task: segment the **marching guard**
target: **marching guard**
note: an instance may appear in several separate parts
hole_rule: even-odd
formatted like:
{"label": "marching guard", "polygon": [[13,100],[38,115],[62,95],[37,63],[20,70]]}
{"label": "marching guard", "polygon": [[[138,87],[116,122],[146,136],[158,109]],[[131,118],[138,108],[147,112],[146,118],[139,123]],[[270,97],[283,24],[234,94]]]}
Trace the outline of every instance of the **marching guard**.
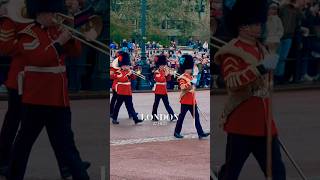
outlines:
{"label": "marching guard", "polygon": [[165,55],[157,55],[159,56],[155,56],[155,63],[157,68],[158,68],[154,73],[154,77],[155,81],[154,90],[155,98],[152,111],[153,119],[154,121],[158,121],[157,111],[159,104],[161,98],[163,102],[167,111],[170,116],[171,121],[176,119],[174,112],[171,107],[169,101],[167,91],[167,81],[169,81],[171,77],[171,75],[169,72],[167,65],[167,59]]}
{"label": "marching guard", "polygon": [[131,80],[136,78],[136,77],[133,73],[130,66],[131,64],[130,60],[130,56],[128,53],[124,52],[123,53],[119,53],[118,58],[118,65],[120,69],[116,71],[114,78],[115,79],[117,83],[115,86],[115,90],[117,94],[117,98],[113,112],[112,116],[112,123],[115,124],[119,124],[118,119],[117,121],[118,117],[119,111],[123,103],[124,102],[130,115],[132,115],[133,120],[135,124],[137,124],[143,122],[143,120],[139,119],[137,114],[133,106],[132,97]]}
{"label": "marching guard", "polygon": [[51,0],[26,0],[26,6],[29,17],[36,20],[17,33],[17,49],[19,49],[19,56],[24,66],[23,71],[18,74],[18,91],[22,96],[23,117],[22,118],[20,128],[13,147],[11,160],[7,176],[8,180],[23,180],[26,169],[29,156],[34,143],[44,127],[45,127],[59,164],[67,166],[74,180],[90,180],[86,170],[89,164],[84,164],[75,145],[73,133],[71,127],[71,114],[68,93],[64,57],[67,55],[76,55],[80,53],[81,46],[79,42],[71,39],[71,33],[57,26],[53,20],[55,13],[64,11],[64,0],[55,1]]}
{"label": "marching guard", "polygon": [[[113,115],[115,105],[118,98],[118,95],[116,91],[117,81],[117,71],[120,71],[121,68],[119,67],[118,60],[119,56],[125,52],[121,51],[118,51],[116,54],[116,59],[111,63],[110,64],[110,78],[112,81],[112,96],[110,104],[110,117],[112,117],[112,113]],[[129,108],[126,103],[125,105],[128,112],[129,118],[132,118],[132,116],[129,111]]]}
{"label": "marching guard", "polygon": [[[223,180],[237,180],[244,163],[251,153],[255,157],[266,177],[270,177],[269,171],[267,165],[267,158],[271,159],[272,173],[273,180],[286,180],[285,167],[281,157],[279,141],[277,137],[277,129],[271,114],[271,99],[270,99],[272,80],[272,76],[271,71],[275,69],[278,61],[278,55],[269,53],[260,41],[263,25],[267,19],[267,0],[237,0],[233,6],[229,14],[226,14],[226,21],[235,38],[219,50],[215,55],[215,63],[221,66],[223,77],[225,82],[229,97],[221,117],[221,124],[227,133],[226,157],[225,162],[218,173],[218,179]],[[267,139],[269,134],[272,139],[271,144],[271,153],[267,156]]]}
{"label": "marching guard", "polygon": [[202,128],[199,115],[198,108],[195,95],[195,87],[196,81],[193,77],[193,75],[194,61],[192,56],[187,54],[185,54],[180,57],[180,64],[181,72],[183,72],[183,74],[182,75],[178,77],[179,86],[181,90],[180,98],[181,108],[180,115],[179,113],[178,119],[174,132],[174,136],[177,138],[181,138],[185,137],[180,134],[182,129],[183,122],[185,118],[186,113],[189,111],[194,118],[195,124],[199,139],[201,139],[210,135],[210,133],[205,133]]}

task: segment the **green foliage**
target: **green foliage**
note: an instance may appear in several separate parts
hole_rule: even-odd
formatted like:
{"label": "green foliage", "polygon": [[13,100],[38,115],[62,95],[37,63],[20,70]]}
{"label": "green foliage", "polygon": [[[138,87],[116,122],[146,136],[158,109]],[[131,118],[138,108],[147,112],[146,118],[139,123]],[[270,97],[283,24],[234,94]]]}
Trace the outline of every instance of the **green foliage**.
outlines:
{"label": "green foliage", "polygon": [[[205,11],[199,19],[199,12],[189,10],[194,10],[199,0],[147,0],[147,20],[146,24],[147,40],[150,41],[159,41],[165,45],[169,45],[170,40],[165,30],[161,30],[163,22],[167,20],[179,20],[185,22],[181,25],[177,25],[182,28],[178,30],[179,34],[177,38],[185,41],[191,36],[196,36],[203,40],[210,36],[209,22],[209,5],[208,0],[202,0],[206,7]],[[118,5],[112,4],[111,7],[117,7],[111,13],[111,39],[118,41],[124,38],[129,39],[136,37],[138,33],[139,35],[141,12],[140,6],[141,0],[113,0],[113,2],[117,2]],[[136,24],[131,24],[132,21],[136,21]]]}

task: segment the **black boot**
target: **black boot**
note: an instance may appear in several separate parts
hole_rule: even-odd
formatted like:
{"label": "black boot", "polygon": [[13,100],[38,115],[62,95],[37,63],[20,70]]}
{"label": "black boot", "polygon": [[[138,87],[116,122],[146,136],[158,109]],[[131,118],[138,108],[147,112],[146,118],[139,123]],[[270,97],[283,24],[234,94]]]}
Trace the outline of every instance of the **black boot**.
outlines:
{"label": "black boot", "polygon": [[134,120],[135,124],[138,124],[143,122],[144,121],[140,119],[136,119]]}
{"label": "black boot", "polygon": [[116,119],[112,119],[112,123],[115,124],[119,124],[119,123]]}
{"label": "black boot", "polygon": [[205,133],[198,135],[199,137],[199,139],[201,139],[209,136],[211,134],[209,133]]}
{"label": "black boot", "polygon": [[179,138],[177,139],[181,139],[185,137],[183,136],[182,135],[178,133],[174,133],[174,137]]}

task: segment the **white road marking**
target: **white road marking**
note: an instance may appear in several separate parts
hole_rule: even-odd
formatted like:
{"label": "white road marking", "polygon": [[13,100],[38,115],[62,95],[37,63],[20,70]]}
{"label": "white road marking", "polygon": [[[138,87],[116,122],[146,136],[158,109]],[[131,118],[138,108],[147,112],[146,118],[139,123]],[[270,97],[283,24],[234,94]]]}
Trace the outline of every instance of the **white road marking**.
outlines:
{"label": "white road marking", "polygon": [[[178,139],[173,136],[174,135],[170,136],[155,137],[147,138],[129,139],[119,140],[111,140],[110,143],[111,146],[125,145],[134,144],[140,144],[154,142],[159,142],[174,141],[186,139],[198,139],[198,135],[195,133],[191,133],[189,134],[184,134],[184,138],[182,139]],[[209,137],[203,139],[210,139],[210,135]]]}

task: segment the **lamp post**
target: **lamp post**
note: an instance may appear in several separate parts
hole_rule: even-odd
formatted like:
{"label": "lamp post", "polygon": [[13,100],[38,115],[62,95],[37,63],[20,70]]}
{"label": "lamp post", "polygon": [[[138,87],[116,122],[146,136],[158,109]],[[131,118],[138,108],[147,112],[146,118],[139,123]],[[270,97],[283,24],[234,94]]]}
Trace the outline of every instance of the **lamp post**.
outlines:
{"label": "lamp post", "polygon": [[[141,20],[140,27],[141,33],[140,40],[141,56],[141,60],[142,74],[146,77],[150,76],[149,75],[150,66],[147,62],[146,53],[145,43],[146,37],[146,13],[147,1],[145,0],[141,0]],[[140,79],[139,80],[139,89],[142,90],[150,89],[150,85],[147,79],[146,80]]]}

